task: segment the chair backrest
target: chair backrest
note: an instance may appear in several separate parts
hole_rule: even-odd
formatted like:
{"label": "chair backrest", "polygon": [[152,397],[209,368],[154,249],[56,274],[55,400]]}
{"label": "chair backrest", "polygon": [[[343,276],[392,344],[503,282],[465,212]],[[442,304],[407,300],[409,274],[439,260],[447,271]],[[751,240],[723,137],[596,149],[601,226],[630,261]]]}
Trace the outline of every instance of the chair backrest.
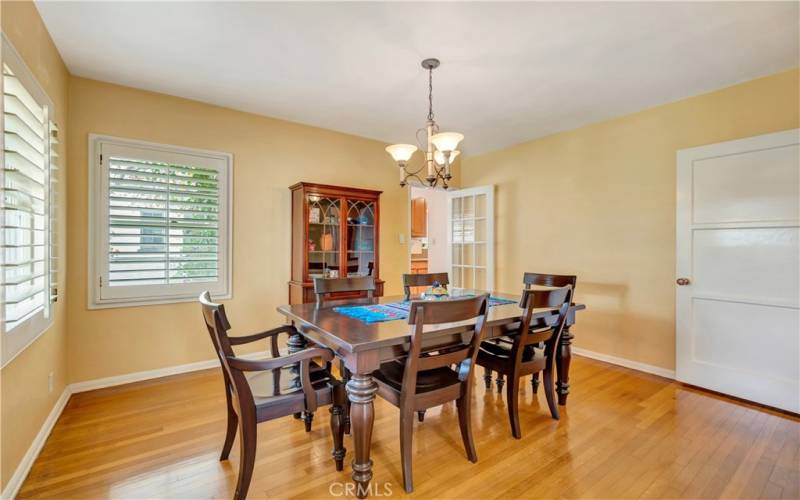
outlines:
{"label": "chair backrest", "polygon": [[199,296],[204,320],[216,352],[222,366],[225,382],[227,389],[235,394],[240,406],[240,412],[246,407],[247,403],[254,406],[254,399],[248,383],[241,371],[231,367],[228,362],[227,356],[235,357],[227,332],[231,327],[224,309],[224,305],[213,302],[209,292],[205,291]]}
{"label": "chair backrest", "polygon": [[571,275],[563,275],[549,274],[525,272],[523,278],[523,282],[525,289],[529,289],[533,286],[563,287],[570,284],[574,292],[576,286],[577,276]]}
{"label": "chair backrest", "polygon": [[[514,345],[512,350],[515,354],[517,364],[521,361],[524,346],[544,342],[546,359],[549,365],[553,362],[560,337],[564,327],[572,300],[573,290],[572,285],[568,284],[559,288],[547,290],[538,290],[524,289],[520,305],[524,310],[520,325],[519,334],[514,336]],[[532,325],[533,310],[542,308],[553,308],[553,314],[545,320]]]}
{"label": "chair backrest", "polygon": [[440,273],[403,274],[403,283],[406,300],[410,299],[410,287],[430,286],[435,282],[440,283],[445,289],[449,283],[449,276],[447,272]]}
{"label": "chair backrest", "polygon": [[[459,379],[463,382],[468,382],[485,328],[486,314],[488,307],[488,293],[473,297],[441,301],[415,301],[411,303],[408,321],[411,326],[411,343],[406,362],[402,389],[403,397],[411,398],[415,395],[417,372],[458,364]],[[474,326],[464,326],[463,330],[453,332],[456,339],[447,340],[429,349],[423,350],[424,330],[425,325],[438,325],[448,323],[457,323],[475,320]],[[463,333],[471,334],[468,341],[464,339]]]}
{"label": "chair backrest", "polygon": [[326,294],[341,292],[366,292],[368,298],[372,298],[376,288],[374,276],[365,276],[363,277],[331,278],[314,278],[314,288],[316,296],[316,301],[318,305],[323,305]]}

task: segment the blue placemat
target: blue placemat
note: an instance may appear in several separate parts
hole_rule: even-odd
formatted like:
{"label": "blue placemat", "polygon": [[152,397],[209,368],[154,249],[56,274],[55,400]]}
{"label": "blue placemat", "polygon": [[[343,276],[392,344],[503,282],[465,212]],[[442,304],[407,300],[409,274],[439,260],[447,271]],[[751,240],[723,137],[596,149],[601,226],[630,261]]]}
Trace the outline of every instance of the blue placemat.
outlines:
{"label": "blue placemat", "polygon": [[[369,324],[372,323],[404,319],[408,318],[411,301],[396,302],[398,303],[334,307],[333,310],[341,314],[352,317]],[[514,303],[518,301],[503,298],[493,297],[489,297],[489,307]],[[457,298],[469,297],[466,295],[462,295]]]}

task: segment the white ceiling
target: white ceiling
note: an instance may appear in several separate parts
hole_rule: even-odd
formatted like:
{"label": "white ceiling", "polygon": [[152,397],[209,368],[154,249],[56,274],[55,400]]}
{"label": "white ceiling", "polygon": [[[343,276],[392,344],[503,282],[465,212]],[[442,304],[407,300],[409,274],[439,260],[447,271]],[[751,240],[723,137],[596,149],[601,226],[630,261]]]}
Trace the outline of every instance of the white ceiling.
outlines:
{"label": "white ceiling", "polygon": [[472,155],[687,97],[800,65],[799,2],[714,3],[499,3],[398,3],[108,2],[37,2],[38,8],[70,71],[77,75],[168,94],[392,142],[414,142],[414,130],[424,125],[427,109],[427,76],[418,63],[427,56],[442,59],[442,66],[434,72],[434,111],[442,129],[464,132],[464,154]]}

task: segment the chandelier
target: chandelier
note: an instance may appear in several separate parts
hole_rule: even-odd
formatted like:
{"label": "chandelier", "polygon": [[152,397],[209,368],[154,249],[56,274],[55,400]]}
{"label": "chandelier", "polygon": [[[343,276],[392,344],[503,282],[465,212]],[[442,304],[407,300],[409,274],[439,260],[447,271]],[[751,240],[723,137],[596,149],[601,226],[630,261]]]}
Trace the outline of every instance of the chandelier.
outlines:
{"label": "chandelier", "polygon": [[[440,60],[433,58],[422,60],[421,66],[429,71],[429,109],[426,126],[417,131],[416,136],[419,147],[409,144],[396,144],[386,147],[386,151],[392,156],[400,171],[400,187],[407,186],[409,179],[415,179],[421,184],[436,187],[440,182],[444,189],[448,189],[448,181],[452,179],[450,168],[452,162],[459,153],[456,148],[464,136],[455,132],[439,132],[439,125],[435,122],[432,103],[432,71],[440,65]],[[408,167],[408,162],[418,149],[425,150],[425,160],[422,166],[415,170]],[[427,141],[423,143],[419,138],[422,133],[426,134]],[[421,175],[423,170],[426,170],[424,181]]]}

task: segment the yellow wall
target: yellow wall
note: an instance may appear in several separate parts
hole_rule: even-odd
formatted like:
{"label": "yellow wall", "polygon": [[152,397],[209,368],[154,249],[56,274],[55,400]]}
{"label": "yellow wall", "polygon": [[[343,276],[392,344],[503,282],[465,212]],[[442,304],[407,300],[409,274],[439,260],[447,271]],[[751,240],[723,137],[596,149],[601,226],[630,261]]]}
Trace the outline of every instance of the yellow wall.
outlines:
{"label": "yellow wall", "polygon": [[461,173],[463,186],[496,184],[496,285],[501,291],[519,291],[524,270],[578,275],[577,298],[589,306],[577,321],[575,346],[674,370],[675,318],[674,314],[676,150],[799,127],[800,71],[793,70],[585,127],[557,134],[484,155],[463,160]]}
{"label": "yellow wall", "polygon": [[[8,481],[66,385],[67,373],[65,324],[67,301],[67,290],[64,286],[65,267],[61,265],[59,272],[61,297],[58,304],[53,326],[0,371],[0,434],[2,441],[2,452],[0,456],[0,487],[5,488]],[[2,2],[2,28],[38,81],[55,105],[62,141],[59,152],[62,158],[66,158],[66,145],[64,139],[67,135],[67,92],[69,75],[34,5],[29,2]],[[62,165],[60,181],[62,195],[59,203],[61,228],[66,217],[65,185],[67,181],[67,169]],[[60,231],[61,262],[64,263],[64,254],[66,231]],[[54,388],[52,392],[48,392],[48,375],[52,371],[54,375]]]}
{"label": "yellow wall", "polygon": [[283,322],[274,308],[287,302],[290,264],[290,185],[300,180],[381,190],[381,277],[386,280],[386,293],[401,293],[401,274],[407,270],[407,247],[399,243],[398,234],[407,228],[407,192],[399,187],[398,174],[380,142],[163,95],[74,77],[70,86],[70,105],[75,112],[70,115],[69,163],[71,167],[68,258],[70,295],[68,352],[70,382],[76,382],[211,359],[214,355],[196,303],[87,310],[87,144],[89,132],[232,153],[234,157],[233,299],[225,303],[236,334],[251,333]]}

